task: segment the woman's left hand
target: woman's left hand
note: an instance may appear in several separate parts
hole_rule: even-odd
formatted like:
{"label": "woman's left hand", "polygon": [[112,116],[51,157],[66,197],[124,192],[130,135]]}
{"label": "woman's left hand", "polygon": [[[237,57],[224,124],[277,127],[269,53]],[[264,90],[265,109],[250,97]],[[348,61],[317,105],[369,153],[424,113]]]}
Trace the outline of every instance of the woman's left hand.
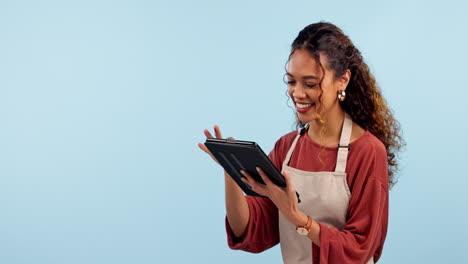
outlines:
{"label": "woman's left hand", "polygon": [[296,225],[301,225],[305,224],[304,217],[307,221],[307,217],[298,208],[298,199],[296,195],[296,191],[292,183],[290,175],[285,171],[282,172],[286,182],[286,187],[280,187],[273,183],[265,173],[262,169],[257,167],[257,170],[262,179],[265,183],[265,185],[260,183],[255,180],[245,171],[241,170],[241,173],[247,178],[242,178],[243,181],[251,187],[253,191],[261,195],[266,196],[276,205],[278,209],[288,220]]}

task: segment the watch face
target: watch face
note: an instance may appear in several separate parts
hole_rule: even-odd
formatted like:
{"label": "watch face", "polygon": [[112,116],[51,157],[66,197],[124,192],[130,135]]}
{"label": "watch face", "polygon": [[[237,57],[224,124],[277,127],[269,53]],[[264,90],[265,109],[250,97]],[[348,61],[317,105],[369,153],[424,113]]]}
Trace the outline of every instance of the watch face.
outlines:
{"label": "watch face", "polygon": [[306,231],[308,230],[302,227],[298,227],[297,229],[297,233],[299,233],[301,235],[306,235],[310,232]]}

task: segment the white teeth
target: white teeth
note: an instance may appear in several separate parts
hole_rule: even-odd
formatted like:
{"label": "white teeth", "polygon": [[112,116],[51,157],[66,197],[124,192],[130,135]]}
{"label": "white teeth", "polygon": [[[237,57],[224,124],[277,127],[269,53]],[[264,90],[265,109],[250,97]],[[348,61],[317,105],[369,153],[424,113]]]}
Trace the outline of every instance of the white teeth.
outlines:
{"label": "white teeth", "polygon": [[311,106],[314,104],[304,104],[296,103],[297,108],[306,108]]}

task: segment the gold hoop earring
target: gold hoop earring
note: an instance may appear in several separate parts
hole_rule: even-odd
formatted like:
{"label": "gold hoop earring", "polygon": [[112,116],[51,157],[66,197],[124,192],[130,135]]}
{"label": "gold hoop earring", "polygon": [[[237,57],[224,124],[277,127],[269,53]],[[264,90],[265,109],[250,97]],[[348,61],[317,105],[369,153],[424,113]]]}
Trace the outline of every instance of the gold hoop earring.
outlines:
{"label": "gold hoop earring", "polygon": [[346,94],[344,90],[340,91],[342,92],[338,92],[338,97],[339,101],[344,101],[346,97]]}

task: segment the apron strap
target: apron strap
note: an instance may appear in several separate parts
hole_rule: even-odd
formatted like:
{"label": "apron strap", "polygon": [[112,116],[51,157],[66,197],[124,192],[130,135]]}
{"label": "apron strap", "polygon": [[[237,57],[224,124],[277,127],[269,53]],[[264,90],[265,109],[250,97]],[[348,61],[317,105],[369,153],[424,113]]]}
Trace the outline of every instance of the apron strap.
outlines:
{"label": "apron strap", "polygon": [[[348,153],[350,146],[349,144],[351,136],[352,126],[353,122],[349,115],[345,113],[345,116],[341,133],[340,142],[338,146],[337,163],[336,162],[335,172],[340,172],[345,173],[346,166]],[[303,128],[299,129],[295,138],[289,150],[283,163],[283,168],[289,164],[291,157],[296,145],[299,138],[308,128],[308,124]]]}
{"label": "apron strap", "polygon": [[338,145],[337,164],[336,162],[335,172],[338,172],[345,173],[347,161],[348,152],[350,147],[349,142],[350,142],[352,127],[353,122],[349,115],[345,113],[345,117],[341,133],[340,144]]}
{"label": "apron strap", "polygon": [[301,135],[307,130],[308,126],[308,124],[305,124],[307,125],[303,128],[299,129],[298,128],[297,135],[294,140],[288,152],[284,161],[283,162],[282,168],[289,165],[289,163],[298,140]]}

